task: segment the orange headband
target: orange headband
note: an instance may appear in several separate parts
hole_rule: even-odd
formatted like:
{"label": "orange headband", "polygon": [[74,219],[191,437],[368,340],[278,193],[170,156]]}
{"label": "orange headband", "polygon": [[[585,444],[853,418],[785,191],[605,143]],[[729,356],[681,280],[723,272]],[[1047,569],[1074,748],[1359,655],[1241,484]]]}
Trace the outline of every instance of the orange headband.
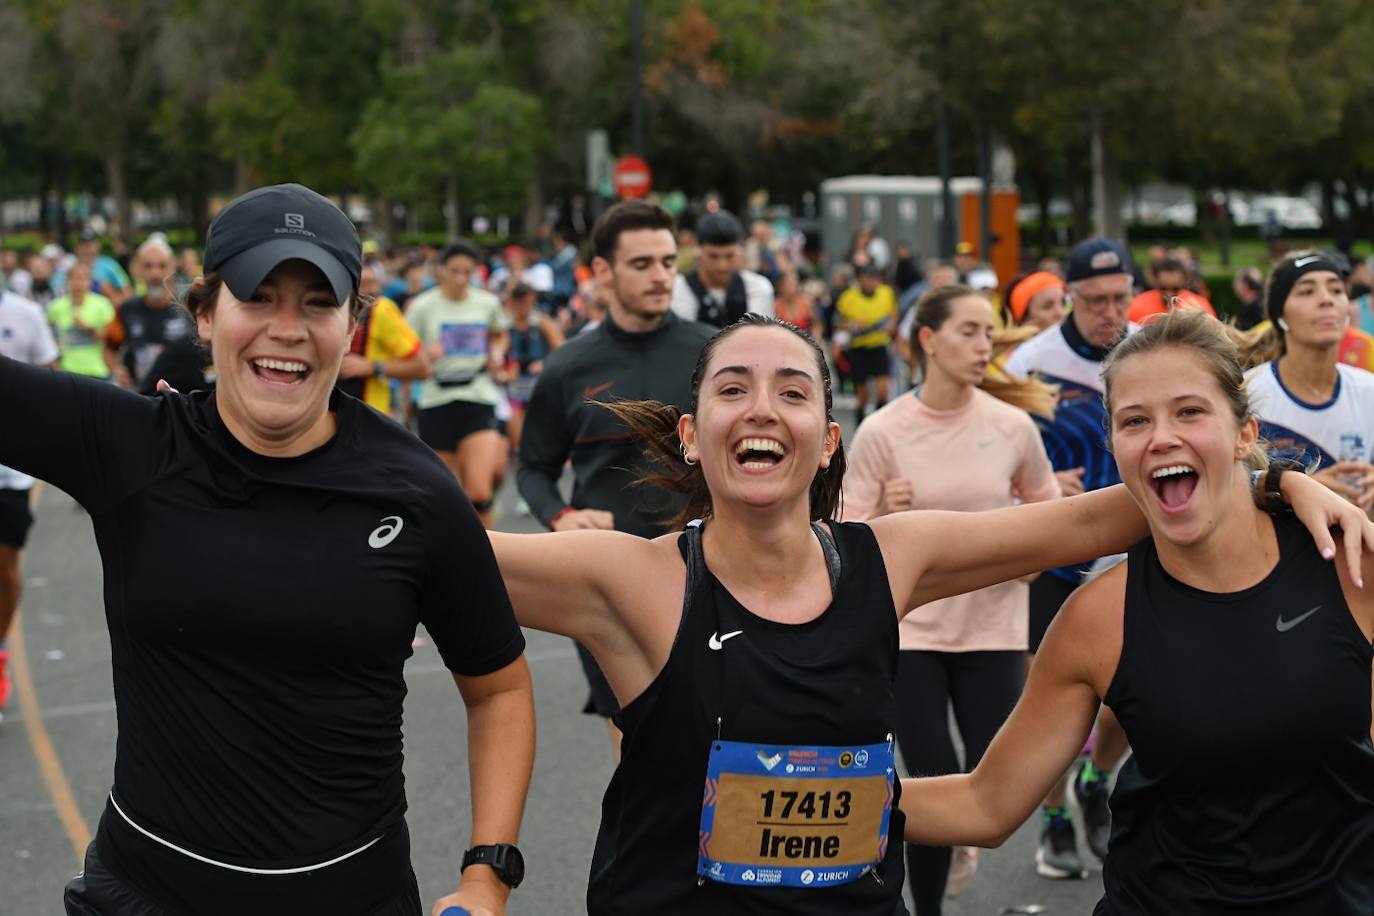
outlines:
{"label": "orange headband", "polygon": [[1033,297],[1044,290],[1064,286],[1064,282],[1060,277],[1045,271],[1039,271],[1031,274],[1015,286],[1010,295],[1010,307],[1014,321],[1020,324]]}

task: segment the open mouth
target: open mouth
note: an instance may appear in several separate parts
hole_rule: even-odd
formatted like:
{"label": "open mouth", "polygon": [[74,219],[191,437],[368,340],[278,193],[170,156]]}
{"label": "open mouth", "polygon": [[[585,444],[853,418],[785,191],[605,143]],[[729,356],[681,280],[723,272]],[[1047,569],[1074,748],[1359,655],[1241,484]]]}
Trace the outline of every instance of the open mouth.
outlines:
{"label": "open mouth", "polygon": [[766,470],[778,464],[786,454],[785,448],[775,440],[764,438],[747,438],[740,441],[735,448],[735,456],[738,463],[747,470]]}
{"label": "open mouth", "polygon": [[308,365],[299,361],[268,358],[257,358],[250,361],[250,366],[254,374],[261,379],[278,384],[294,384],[302,381],[311,373]]}
{"label": "open mouth", "polygon": [[1187,507],[1195,492],[1198,479],[1197,472],[1188,465],[1177,464],[1158,469],[1151,474],[1151,483],[1160,502],[1167,511],[1178,511]]}

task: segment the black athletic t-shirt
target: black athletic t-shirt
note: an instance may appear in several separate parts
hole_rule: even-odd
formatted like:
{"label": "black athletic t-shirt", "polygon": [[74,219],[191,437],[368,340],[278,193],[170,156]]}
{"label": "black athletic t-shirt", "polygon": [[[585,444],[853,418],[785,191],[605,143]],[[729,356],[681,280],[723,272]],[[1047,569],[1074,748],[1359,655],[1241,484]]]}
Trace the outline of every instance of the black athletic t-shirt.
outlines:
{"label": "black athletic t-shirt", "polygon": [[125,333],[126,363],[137,385],[141,385],[149,374],[154,363],[167,345],[175,341],[193,340],[196,335],[195,323],[187,311],[174,302],[158,307],[150,306],[144,297],[136,297],[125,302],[118,308],[118,319]]}
{"label": "black athletic t-shirt", "polygon": [[[778,916],[895,916],[906,913],[901,897],[904,880],[900,783],[895,783],[886,854],[878,870],[847,884],[823,888],[749,887],[697,881],[698,832],[711,743],[717,736],[740,742],[835,746],[889,742],[895,730],[894,682],[898,651],[897,619],[879,546],[867,525],[832,523],[836,556],[829,558],[835,582],[833,601],[820,617],[798,626],[770,621],[748,612],[702,564],[698,534],[690,529],[678,541],[689,571],[686,600],[678,635],[664,668],[650,686],[616,717],[624,733],[621,761],[606,792],[588,891],[590,916],[738,916],[742,914]],[[741,631],[727,643],[715,643],[715,634]]]}
{"label": "black athletic t-shirt", "polygon": [[1203,592],[1175,580],[1161,567],[1152,540],[1135,545],[1129,552],[1121,659],[1105,700],[1121,720],[1133,749],[1111,796],[1113,821],[1098,916],[1253,914],[1293,916],[1368,916],[1374,912],[1374,748],[1370,741],[1372,647],[1347,607],[1333,564],[1321,558],[1302,525],[1290,516],[1275,519],[1281,559],[1272,572],[1254,587],[1226,595]]}
{"label": "black athletic t-shirt", "polygon": [[226,431],[209,392],[146,398],[105,384],[0,358],[1,462],[45,479],[74,496],[91,514],[102,559],[119,728],[114,791],[121,808],[143,828],[198,854],[230,863],[282,869],[316,863],[357,848],[395,823],[405,811],[402,741],[403,672],[417,624],[424,623],[449,669],[468,676],[490,673],[518,658],[524,647],[485,531],[449,471],[405,429],[335,391],[338,433],[321,448],[295,458],[273,459],[248,451]]}

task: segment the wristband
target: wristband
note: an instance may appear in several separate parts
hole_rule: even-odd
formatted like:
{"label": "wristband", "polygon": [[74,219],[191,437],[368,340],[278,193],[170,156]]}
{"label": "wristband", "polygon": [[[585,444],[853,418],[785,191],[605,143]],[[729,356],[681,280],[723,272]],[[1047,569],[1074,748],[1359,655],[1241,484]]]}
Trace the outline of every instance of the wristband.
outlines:
{"label": "wristband", "polygon": [[552,517],[549,522],[549,528],[552,530],[559,519],[572,512],[576,511],[572,506],[566,506],[557,512]]}
{"label": "wristband", "polygon": [[378,380],[385,380],[387,376],[384,363],[380,360],[375,360],[372,362],[373,376]]}

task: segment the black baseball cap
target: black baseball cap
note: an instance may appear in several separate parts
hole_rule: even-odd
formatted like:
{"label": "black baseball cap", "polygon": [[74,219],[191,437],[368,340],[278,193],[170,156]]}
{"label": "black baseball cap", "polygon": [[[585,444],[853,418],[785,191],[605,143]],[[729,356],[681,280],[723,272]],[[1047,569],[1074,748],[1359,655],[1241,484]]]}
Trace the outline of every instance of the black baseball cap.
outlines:
{"label": "black baseball cap", "polygon": [[1097,276],[1117,274],[1132,274],[1131,257],[1123,245],[1111,239],[1103,238],[1090,238],[1079,242],[1071,249],[1065,281],[1071,283]]}
{"label": "black baseball cap", "polygon": [[699,244],[726,245],[739,242],[743,236],[743,227],[739,220],[728,210],[721,209],[704,215],[697,221],[696,233]]}
{"label": "black baseball cap", "polygon": [[249,299],[266,276],[281,262],[298,258],[315,266],[325,275],[339,303],[343,304],[359,285],[361,266],[361,243],[353,223],[335,204],[309,188],[293,183],[258,188],[233,200],[216,215],[209,228],[204,258],[205,273],[218,272],[232,294],[241,301]]}

